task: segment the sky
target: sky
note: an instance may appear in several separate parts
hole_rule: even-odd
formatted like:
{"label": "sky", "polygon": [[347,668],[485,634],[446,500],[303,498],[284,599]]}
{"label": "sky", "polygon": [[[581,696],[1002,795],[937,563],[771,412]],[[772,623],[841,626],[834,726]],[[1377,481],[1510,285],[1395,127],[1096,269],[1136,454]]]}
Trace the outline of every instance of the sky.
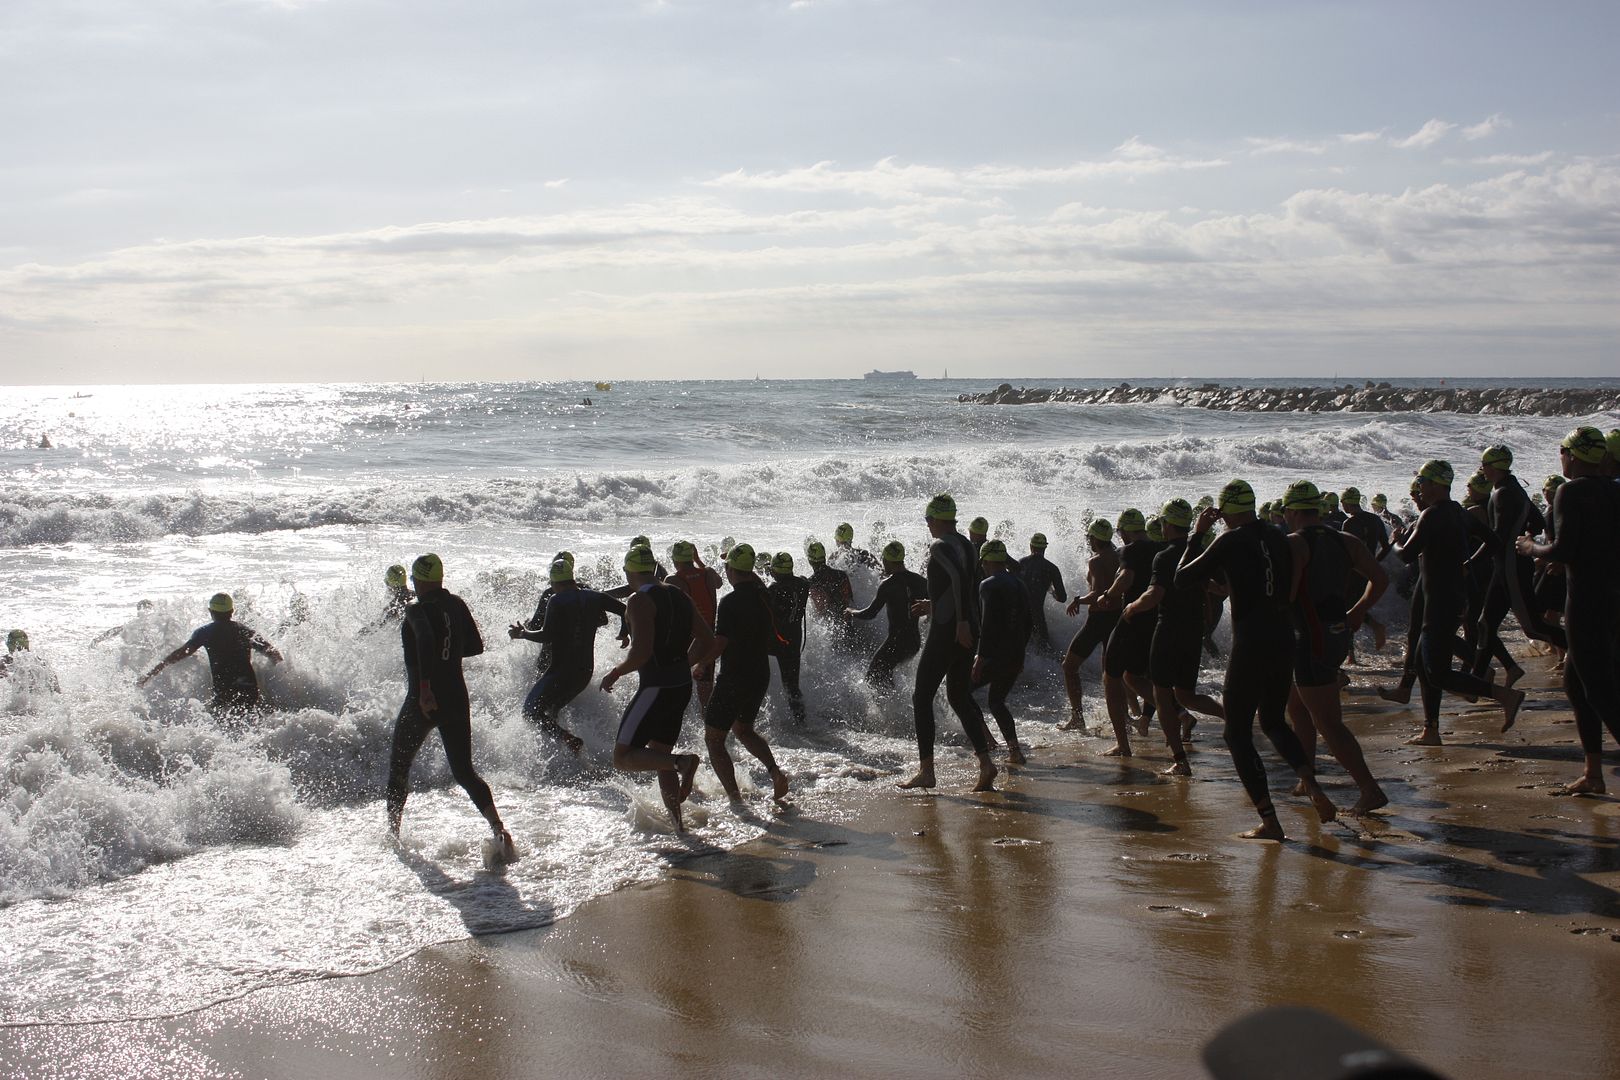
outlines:
{"label": "sky", "polygon": [[874,367],[970,378],[1620,374],[1620,5],[1610,3],[1320,2],[1121,3],[917,0],[6,0],[0,7],[0,383],[854,377]]}

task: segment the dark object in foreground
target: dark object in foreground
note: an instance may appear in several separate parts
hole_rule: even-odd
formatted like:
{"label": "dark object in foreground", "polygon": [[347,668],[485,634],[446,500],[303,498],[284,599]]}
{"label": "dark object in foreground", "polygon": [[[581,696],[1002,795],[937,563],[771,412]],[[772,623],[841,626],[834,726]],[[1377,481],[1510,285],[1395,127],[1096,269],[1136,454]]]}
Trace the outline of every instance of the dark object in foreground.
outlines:
{"label": "dark object in foreground", "polygon": [[1222,1029],[1204,1045],[1202,1059],[1215,1080],[1436,1080],[1445,1078],[1328,1014],[1312,1008],[1285,1006],[1265,1009],[1245,1016]]}

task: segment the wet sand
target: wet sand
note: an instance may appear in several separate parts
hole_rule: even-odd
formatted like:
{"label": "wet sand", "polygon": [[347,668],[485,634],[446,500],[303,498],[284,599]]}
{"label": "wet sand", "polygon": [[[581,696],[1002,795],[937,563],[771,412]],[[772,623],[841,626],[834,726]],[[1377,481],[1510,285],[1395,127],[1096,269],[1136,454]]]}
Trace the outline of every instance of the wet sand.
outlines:
{"label": "wet sand", "polygon": [[[1365,825],[1319,825],[1305,800],[1284,797],[1292,778],[1265,746],[1289,841],[1278,845],[1235,839],[1255,821],[1213,726],[1205,722],[1190,781],[1158,777],[1165,756],[1155,736],[1125,763],[1096,756],[1107,743],[1054,733],[1049,718],[1025,725],[1037,749],[996,794],[968,795],[968,757],[942,752],[942,793],[882,796],[838,822],[778,815],[763,838],[729,854],[672,844],[667,878],[601,898],[552,928],[435,946],[373,975],[272,989],[171,1020],[0,1030],[3,1072],[22,1076],[499,1077],[523,1075],[1203,1077],[1198,1046],[1222,1024],[1261,1004],[1296,1003],[1325,1007],[1454,1078],[1620,1077],[1620,800],[1550,797],[1580,761],[1564,699],[1537,659],[1525,683],[1533,695],[1514,732],[1501,736],[1499,709],[1449,706],[1444,750],[1402,746],[1418,715],[1371,698],[1376,671],[1360,668],[1347,712],[1394,804]],[[1324,760],[1324,780],[1341,806],[1355,798],[1340,768]]]}

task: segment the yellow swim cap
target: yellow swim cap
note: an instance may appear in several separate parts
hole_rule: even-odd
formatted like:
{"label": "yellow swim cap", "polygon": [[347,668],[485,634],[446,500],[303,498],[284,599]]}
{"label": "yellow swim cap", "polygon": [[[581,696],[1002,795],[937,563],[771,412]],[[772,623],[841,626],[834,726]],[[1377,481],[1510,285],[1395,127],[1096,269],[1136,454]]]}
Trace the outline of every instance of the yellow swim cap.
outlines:
{"label": "yellow swim cap", "polygon": [[1513,461],[1512,450],[1504,445],[1493,445],[1488,447],[1482,452],[1481,459],[1482,466],[1489,466],[1504,469],[1509,469]]}
{"label": "yellow swim cap", "polygon": [[1290,511],[1319,513],[1322,509],[1322,496],[1316,485],[1308,480],[1299,480],[1290,485],[1282,501],[1283,508]]}
{"label": "yellow swim cap", "polygon": [[1371,504],[1374,509],[1381,510],[1386,508],[1388,504],[1388,500],[1386,495],[1382,493],[1375,493],[1372,498]]}
{"label": "yellow swim cap", "polygon": [[854,538],[854,531],[852,525],[846,522],[838,525],[835,530],[835,542],[841,543],[852,542]]}
{"label": "yellow swim cap", "polygon": [[1450,487],[1455,479],[1454,471],[1451,465],[1444,460],[1434,459],[1424,464],[1417,474],[1417,478],[1421,481],[1434,484],[1443,487]]}
{"label": "yellow swim cap", "polygon": [[881,553],[884,562],[903,563],[905,556],[905,547],[900,541],[896,540],[886,544]]}
{"label": "yellow swim cap", "polygon": [[970,523],[968,527],[969,532],[983,535],[988,534],[990,526],[986,518],[982,517],[976,517]]}
{"label": "yellow swim cap", "polygon": [[671,556],[673,561],[677,563],[692,563],[696,561],[697,555],[697,549],[691,541],[676,541],[671,548]]}
{"label": "yellow swim cap", "polygon": [[756,554],[751,545],[744,543],[739,544],[735,543],[728,549],[726,560],[729,568],[742,572],[752,572],[756,566]]}
{"label": "yellow swim cap", "polygon": [[791,574],[794,567],[794,560],[791,553],[784,551],[776,554],[771,561],[771,572],[778,574]]}
{"label": "yellow swim cap", "polygon": [[574,581],[574,566],[564,559],[555,559],[549,569],[549,581],[554,584]]}
{"label": "yellow swim cap", "polygon": [[980,546],[979,557],[981,562],[997,562],[1006,563],[1009,558],[1004,543],[998,540],[987,540]]}
{"label": "yellow swim cap", "polygon": [[1595,465],[1601,463],[1607,451],[1606,438],[1598,428],[1583,425],[1574,430],[1562,440],[1561,446],[1569,451],[1572,456],[1585,463]]}
{"label": "yellow swim cap", "polygon": [[957,513],[956,505],[951,495],[941,492],[929,501],[926,511],[926,517],[931,520],[955,522]]}
{"label": "yellow swim cap", "polygon": [[233,599],[229,593],[220,592],[213,595],[210,599],[208,605],[208,611],[216,613],[231,613],[234,609]]}
{"label": "yellow swim cap", "polygon": [[1356,487],[1348,487],[1340,494],[1339,499],[1342,504],[1347,505],[1361,505],[1363,500],[1361,492]]}
{"label": "yellow swim cap", "polygon": [[640,547],[644,547],[651,548],[651,541],[646,535],[638,535],[631,540],[628,546],[631,548]]}
{"label": "yellow swim cap", "polygon": [[1567,482],[1566,478],[1559,474],[1551,474],[1546,479],[1544,483],[1543,490],[1555,490]]}
{"label": "yellow swim cap", "polygon": [[1163,531],[1163,519],[1159,516],[1155,516],[1147,520],[1145,532],[1148,539],[1156,543],[1162,543],[1165,539]]}
{"label": "yellow swim cap", "polygon": [[1146,523],[1143,514],[1135,508],[1130,508],[1121,512],[1116,523],[1116,530],[1121,533],[1145,531]]}
{"label": "yellow swim cap", "polygon": [[1089,538],[1104,542],[1111,542],[1114,535],[1114,526],[1105,519],[1099,519],[1093,521],[1087,528],[1087,534]]}
{"label": "yellow swim cap", "polygon": [[429,553],[420,556],[414,560],[411,569],[411,575],[414,580],[436,583],[443,581],[444,569],[442,562],[436,554]]}
{"label": "yellow swim cap", "polygon": [[1246,480],[1235,479],[1226,484],[1217,497],[1215,504],[1221,514],[1237,514],[1252,511],[1256,508],[1256,498],[1252,487]]}
{"label": "yellow swim cap", "polygon": [[407,583],[407,570],[403,564],[394,564],[389,567],[385,573],[385,584],[390,587],[399,588],[404,587]]}
{"label": "yellow swim cap", "polygon": [[1475,494],[1482,495],[1488,495],[1492,489],[1492,485],[1482,472],[1476,472],[1469,477],[1468,484],[1469,490]]}
{"label": "yellow swim cap", "polygon": [[554,556],[554,560],[560,559],[568,562],[572,567],[575,563],[575,556],[570,551],[559,551]]}
{"label": "yellow swim cap", "polygon": [[825,547],[818,541],[811,541],[806,548],[806,556],[809,562],[814,565],[818,565],[825,562],[826,558]]}
{"label": "yellow swim cap", "polygon": [[31,648],[27,633],[20,628],[11,630],[7,635],[6,644],[8,652],[27,651]]}
{"label": "yellow swim cap", "polygon": [[1190,527],[1194,516],[1193,508],[1187,500],[1180,498],[1176,498],[1166,502],[1161,508],[1160,515],[1165,523],[1183,529]]}
{"label": "yellow swim cap", "polygon": [[624,570],[628,573],[653,573],[657,565],[655,556],[650,546],[646,545],[631,547],[624,558]]}

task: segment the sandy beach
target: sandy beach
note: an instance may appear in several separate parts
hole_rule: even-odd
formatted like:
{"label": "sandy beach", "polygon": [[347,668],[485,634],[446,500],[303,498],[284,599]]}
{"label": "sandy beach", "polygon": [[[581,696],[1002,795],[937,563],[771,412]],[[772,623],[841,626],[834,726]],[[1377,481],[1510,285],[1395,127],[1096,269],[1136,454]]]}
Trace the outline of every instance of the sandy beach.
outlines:
{"label": "sandy beach", "polygon": [[[1156,739],[1125,763],[1096,756],[1106,743],[1056,734],[1046,719],[1026,725],[1037,749],[994,795],[966,795],[968,756],[953,750],[938,793],[875,798],[837,822],[780,813],[762,839],[729,853],[671,843],[666,877],[606,896],[545,930],[445,943],[367,976],[277,988],[165,1020],[0,1031],[7,1076],[447,1077],[668,1075],[813,1077],[834,1075],[1203,1077],[1199,1044],[1225,1022],[1266,1003],[1324,1007],[1452,1077],[1620,1077],[1620,1036],[1612,1024],[1620,981],[1620,800],[1551,797],[1579,761],[1566,704],[1540,658],[1530,665],[1531,699],[1515,731],[1503,736],[1495,708],[1449,708],[1442,751],[1401,745],[1417,714],[1372,699],[1381,669],[1361,668],[1346,710],[1394,804],[1366,823],[1319,825],[1303,799],[1280,799],[1287,843],[1236,840],[1253,819],[1217,734],[1204,726],[1190,781],[1162,779]],[[1325,781],[1341,805],[1354,798],[1342,771],[1324,760]],[[1267,747],[1274,789],[1290,781]]]}

